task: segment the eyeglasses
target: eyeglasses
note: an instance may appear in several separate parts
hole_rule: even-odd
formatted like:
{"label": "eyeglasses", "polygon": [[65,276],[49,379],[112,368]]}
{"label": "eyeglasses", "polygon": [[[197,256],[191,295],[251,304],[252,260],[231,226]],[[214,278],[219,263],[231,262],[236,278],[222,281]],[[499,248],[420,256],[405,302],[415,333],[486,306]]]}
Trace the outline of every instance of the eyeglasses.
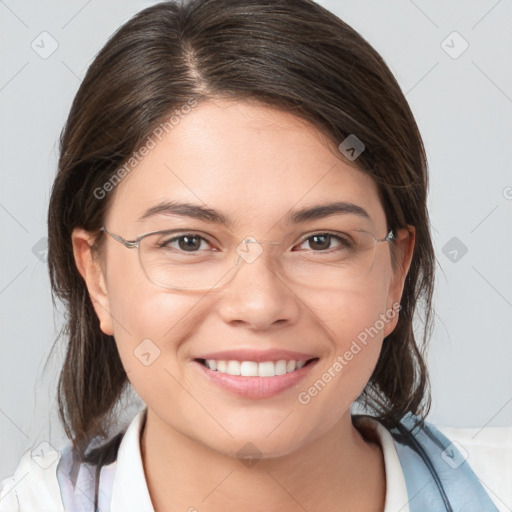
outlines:
{"label": "eyeglasses", "polygon": [[163,288],[175,290],[206,291],[224,286],[233,278],[243,264],[251,264],[260,258],[270,257],[274,262],[273,268],[280,277],[292,283],[316,289],[339,289],[352,284],[366,274],[372,268],[378,243],[395,241],[396,235],[392,230],[382,239],[367,231],[360,229],[344,229],[340,226],[340,231],[317,232],[306,236],[289,250],[282,250],[286,242],[257,240],[249,236],[237,244],[220,243],[213,237],[201,232],[178,229],[148,232],[130,241],[103,228],[99,229],[129,249],[137,248],[140,263],[148,279],[153,283]]}

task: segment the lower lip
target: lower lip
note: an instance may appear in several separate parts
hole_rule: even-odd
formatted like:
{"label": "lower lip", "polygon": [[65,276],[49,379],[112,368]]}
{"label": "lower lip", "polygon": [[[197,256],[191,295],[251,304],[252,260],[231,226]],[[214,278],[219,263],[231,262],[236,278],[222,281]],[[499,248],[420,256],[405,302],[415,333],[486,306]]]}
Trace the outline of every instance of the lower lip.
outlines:
{"label": "lower lip", "polygon": [[275,396],[297,384],[308,374],[311,369],[318,361],[317,359],[299,369],[289,373],[272,377],[255,377],[235,376],[213,370],[211,370],[198,361],[192,361],[203,373],[210,381],[222,388],[236,395],[254,399],[269,398]]}

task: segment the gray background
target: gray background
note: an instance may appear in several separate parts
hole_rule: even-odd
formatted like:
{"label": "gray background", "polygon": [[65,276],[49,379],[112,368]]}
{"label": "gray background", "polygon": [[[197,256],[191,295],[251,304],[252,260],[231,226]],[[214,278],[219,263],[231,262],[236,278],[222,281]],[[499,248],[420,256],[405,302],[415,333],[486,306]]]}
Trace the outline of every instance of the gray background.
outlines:
{"label": "gray background", "polygon": [[[438,263],[436,302],[436,326],[431,343],[429,358],[434,401],[429,420],[439,425],[486,427],[512,425],[512,171],[512,71],[511,67],[512,31],[512,1],[364,1],[325,0],[320,2],[360,32],[381,54],[394,73],[411,106],[424,139],[430,166],[430,210]],[[156,2],[109,0],[0,0],[0,130],[1,171],[0,204],[1,247],[0,302],[1,334],[0,381],[0,478],[11,473],[25,450],[46,440],[57,447],[64,437],[55,415],[54,392],[63,350],[62,344],[48,367],[43,367],[62,317],[52,309],[45,258],[46,215],[50,187],[56,171],[58,137],[76,91],[87,68],[110,34],[135,12]]]}

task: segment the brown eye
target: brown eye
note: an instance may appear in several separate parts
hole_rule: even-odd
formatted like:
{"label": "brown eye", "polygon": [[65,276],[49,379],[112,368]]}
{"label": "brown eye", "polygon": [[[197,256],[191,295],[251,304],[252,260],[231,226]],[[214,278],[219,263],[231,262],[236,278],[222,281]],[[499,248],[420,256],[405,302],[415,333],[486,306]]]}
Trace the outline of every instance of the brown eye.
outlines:
{"label": "brown eye", "polygon": [[[350,248],[352,245],[349,239],[339,235],[335,235],[330,233],[317,233],[310,236],[303,241],[301,245],[308,243],[308,247],[305,249],[311,249],[316,252],[325,251],[330,249],[335,248],[341,249]],[[337,242],[335,246],[333,246],[333,242]]]}
{"label": "brown eye", "polygon": [[331,240],[331,235],[325,234],[318,235],[314,235],[308,239],[311,248],[314,249],[325,250],[330,248]]}
{"label": "brown eye", "polygon": [[[159,247],[162,248],[177,249],[184,252],[195,252],[200,249],[203,241],[207,243],[207,240],[200,236],[196,234],[187,234],[173,237],[167,240],[165,240],[159,243]],[[177,247],[170,244],[176,243],[177,241]]]}

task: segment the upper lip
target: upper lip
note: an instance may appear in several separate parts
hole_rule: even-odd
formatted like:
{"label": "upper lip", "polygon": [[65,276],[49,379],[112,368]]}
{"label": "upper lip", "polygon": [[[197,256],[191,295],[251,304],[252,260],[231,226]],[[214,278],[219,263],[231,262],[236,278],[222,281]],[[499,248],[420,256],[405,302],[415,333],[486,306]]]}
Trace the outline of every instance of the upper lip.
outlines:
{"label": "upper lip", "polygon": [[263,350],[245,349],[237,349],[217,352],[213,352],[200,355],[195,359],[231,360],[260,362],[285,360],[306,361],[315,358],[316,356],[309,354],[299,352],[280,349]]}

